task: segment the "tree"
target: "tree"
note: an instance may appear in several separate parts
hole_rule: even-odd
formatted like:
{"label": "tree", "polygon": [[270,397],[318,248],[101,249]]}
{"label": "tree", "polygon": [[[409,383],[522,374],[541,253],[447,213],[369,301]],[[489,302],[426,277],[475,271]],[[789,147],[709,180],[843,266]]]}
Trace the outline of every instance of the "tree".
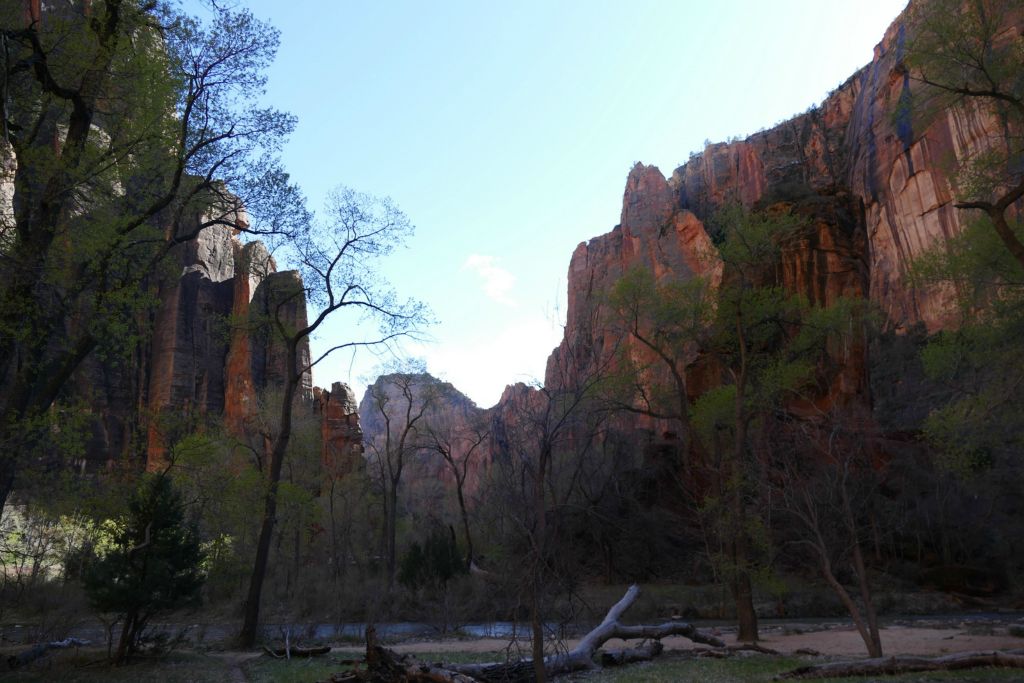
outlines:
{"label": "tree", "polygon": [[910,79],[920,84],[908,104],[926,125],[950,110],[975,114],[982,124],[979,138],[956,148],[956,207],[970,211],[964,231],[923,254],[913,265],[918,282],[945,284],[958,296],[960,327],[943,331],[930,339],[923,353],[925,371],[951,395],[924,421],[924,431],[946,468],[972,480],[972,487],[995,482],[997,490],[1022,476],[1018,461],[1024,417],[1019,400],[1021,381],[1021,332],[1024,327],[1024,244],[1021,240],[1024,185],[1024,44],[1019,3],[1008,0],[937,1],[915,5],[905,61]]}
{"label": "tree", "polygon": [[88,356],[127,358],[141,337],[139,322],[153,302],[150,287],[159,265],[173,249],[213,225],[274,234],[292,232],[306,218],[302,202],[275,157],[295,120],[277,110],[254,105],[264,88],[265,70],[277,48],[278,33],[243,10],[236,12],[211,3],[212,20],[204,26],[155,0],[109,0],[45,3],[5,2],[0,17],[4,50],[0,154],[10,171],[2,179],[6,201],[0,211],[0,445],[0,509],[6,501],[18,471],[46,435],[48,414],[74,373]]}
{"label": "tree", "polygon": [[[286,376],[282,391],[281,412],[276,431],[269,440],[263,513],[240,637],[242,647],[252,647],[257,635],[261,597],[275,524],[282,469],[292,434],[293,418],[292,411],[304,379],[315,365],[336,351],[384,345],[415,333],[418,327],[427,322],[427,312],[423,305],[415,301],[400,302],[375,270],[375,260],[385,256],[412,234],[413,227],[408,219],[390,199],[381,199],[339,187],[328,199],[326,224],[298,233],[281,254],[299,266],[284,283],[270,304],[268,319],[256,322],[269,328],[271,335],[284,347]],[[338,318],[347,314],[357,319],[367,316],[380,322],[376,337],[338,343],[313,359],[303,356],[303,343],[331,317]],[[312,321],[287,313],[297,305],[304,309],[306,300],[317,309]]]}
{"label": "tree", "polygon": [[397,529],[399,492],[405,468],[411,455],[422,447],[420,431],[426,424],[426,416],[437,400],[437,380],[425,373],[421,364],[408,363],[392,369],[398,370],[381,376],[368,390],[360,411],[365,433],[375,434],[366,444],[370,462],[383,491],[384,519],[382,542],[388,593],[392,589],[397,569]]}
{"label": "tree", "polygon": [[560,523],[567,510],[575,507],[575,496],[587,459],[597,456],[610,412],[603,400],[617,346],[605,351],[590,334],[594,327],[588,325],[557,349],[549,360],[547,377],[544,386],[530,387],[520,383],[508,389],[498,407],[492,435],[496,445],[497,478],[495,495],[503,499],[504,513],[511,518],[522,571],[520,592],[527,597],[531,623],[534,676],[538,682],[546,681],[545,656],[545,623],[549,596],[574,577],[567,576],[566,528]]}
{"label": "tree", "polygon": [[[753,605],[752,576],[759,564],[755,555],[762,554],[766,533],[753,511],[761,479],[751,435],[752,425],[765,422],[786,411],[784,406],[814,384],[816,363],[825,354],[829,332],[842,322],[850,322],[851,309],[846,303],[823,309],[782,288],[778,266],[781,245],[798,234],[804,223],[781,205],[757,213],[733,205],[720,209],[715,219],[725,232],[717,254],[723,266],[721,283],[714,285],[699,278],[684,282],[658,281],[642,268],[629,271],[616,285],[609,300],[614,326],[648,352],[649,362],[634,353],[625,365],[631,376],[626,394],[630,411],[678,422],[683,429],[684,456],[699,454],[691,476],[700,475],[710,486],[692,492],[710,522],[712,535],[723,551],[717,555],[736,603],[740,641],[757,640],[757,620]],[[700,363],[708,386],[690,386],[686,376]]]}
{"label": "tree", "polygon": [[[865,446],[863,425],[847,423],[835,416],[826,416],[825,429],[809,429],[801,431],[798,437],[816,446],[810,450],[784,446],[772,474],[776,496],[781,499],[784,512],[795,521],[796,546],[806,548],[824,578],[849,613],[871,658],[883,657],[877,615],[873,602],[863,549],[865,532],[861,525],[867,511],[877,504],[879,484]],[[838,576],[847,566],[851,567],[856,578],[860,605],[853,598]]]}
{"label": "tree", "polygon": [[444,461],[454,480],[456,493],[466,546],[465,564],[467,571],[472,568],[474,559],[473,539],[470,527],[469,511],[466,499],[466,486],[470,465],[483,456],[490,434],[483,415],[477,414],[475,405],[452,389],[448,394],[450,412],[429,416],[424,429],[425,433],[421,445],[431,451],[438,453]]}
{"label": "tree", "polygon": [[913,4],[910,17],[911,30],[904,60],[910,79],[923,86],[902,106],[911,108],[926,125],[950,109],[977,109],[983,118],[991,119],[991,130],[979,143],[957,150],[958,208],[981,211],[1005,248],[1020,265],[1024,268],[1024,246],[1017,228],[1012,225],[1011,216],[1020,217],[1019,201],[1024,195],[1024,40],[1020,32],[1020,4],[1015,0],[936,0]]}
{"label": "tree", "polygon": [[[720,385],[705,392],[695,405],[696,421],[713,454],[712,462],[718,463],[716,502],[720,507],[720,538],[725,538],[731,589],[738,606],[739,640],[757,640],[757,622],[752,603],[751,576],[757,565],[755,553],[765,554],[767,540],[762,518],[753,514],[758,487],[764,484],[753,436],[755,425],[764,425],[786,414],[788,404],[814,396],[820,389],[816,384],[819,365],[824,365],[831,351],[844,347],[836,343],[835,332],[847,329],[862,317],[856,302],[840,299],[827,306],[811,304],[804,295],[790,293],[782,285],[778,266],[782,245],[798,236],[806,224],[785,205],[777,205],[760,212],[748,212],[734,205],[721,210],[718,218],[728,231],[718,250],[724,264],[723,282],[717,293],[713,327],[706,342],[707,352],[721,368]],[[774,455],[769,452],[762,457],[770,462]]]}
{"label": "tree", "polygon": [[[640,354],[624,354],[620,362],[624,367],[626,384],[622,406],[625,410],[655,418],[678,421],[682,442],[681,449],[685,458],[702,450],[701,442],[693,438],[694,431],[691,421],[692,405],[686,367],[696,359],[701,343],[711,326],[714,303],[712,284],[698,277],[683,281],[674,280],[657,282],[651,272],[641,267],[634,267],[615,283],[609,298],[610,322],[620,335],[634,340],[653,357],[650,362],[644,362]],[[668,371],[670,382],[664,383],[656,380],[661,371]]]}
{"label": "tree", "polygon": [[135,651],[148,621],[158,612],[182,607],[196,600],[205,577],[201,568],[203,558],[196,526],[186,521],[184,507],[169,478],[163,474],[147,476],[129,500],[127,513],[119,519],[106,521],[96,557],[88,564],[83,579],[85,588],[94,606],[101,611],[121,613],[124,620],[114,662],[121,665]]}

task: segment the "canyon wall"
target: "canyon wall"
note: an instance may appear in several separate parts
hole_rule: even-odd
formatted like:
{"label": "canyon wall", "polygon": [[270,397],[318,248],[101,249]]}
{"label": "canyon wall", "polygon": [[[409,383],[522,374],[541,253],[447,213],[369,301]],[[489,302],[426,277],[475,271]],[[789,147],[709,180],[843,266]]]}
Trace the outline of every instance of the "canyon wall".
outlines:
{"label": "canyon wall", "polygon": [[[277,314],[288,328],[299,329],[307,324],[307,310],[298,271],[277,272],[277,265],[261,241],[241,243],[235,228],[215,224],[173,250],[151,286],[156,305],[150,321],[140,321],[141,329],[149,328],[130,360],[113,360],[90,356],[75,374],[69,394],[84,400],[90,415],[89,435],[80,464],[82,470],[104,466],[124,456],[141,456],[150,470],[165,466],[169,447],[184,434],[222,421],[228,433],[254,449],[263,450],[261,405],[283,387],[288,371],[284,344],[269,322]],[[303,370],[296,407],[319,416],[322,438],[321,460],[328,472],[350,471],[361,466],[361,434],[354,397],[345,385],[335,384],[329,392],[313,387],[309,370]],[[306,367],[311,359],[307,338],[300,343],[298,366]],[[247,217],[242,213],[228,218],[241,229],[247,226]],[[206,219],[195,216],[194,225]]]}
{"label": "canyon wall", "polygon": [[[887,29],[870,62],[830,94],[821,105],[776,126],[735,142],[712,144],[667,176],[655,167],[636,164],[626,180],[620,223],[610,232],[578,245],[569,265],[567,323],[564,340],[549,359],[546,385],[558,385],[573,347],[589,337],[607,350],[614,333],[593,329],[605,296],[628,269],[640,265],[661,281],[701,276],[715,284],[723,277],[713,244],[725,227],[714,225],[716,211],[733,202],[754,210],[782,206],[805,220],[806,227],[797,239],[783,244],[780,267],[782,285],[790,292],[803,294],[813,303],[827,305],[842,297],[866,298],[881,311],[883,329],[899,335],[919,324],[931,333],[957,324],[953,292],[942,287],[915,287],[908,274],[914,258],[959,234],[970,215],[953,207],[956,180],[951,170],[962,160],[1005,136],[999,122],[971,104],[941,111],[925,128],[911,116],[909,102],[917,86],[902,63],[909,27],[909,8]],[[857,340],[844,353],[815,409],[820,412],[837,406],[848,412],[871,412],[872,394],[867,344]],[[653,433],[672,426],[643,418],[630,418],[630,424]],[[1018,36],[1024,28],[1024,17],[1016,16],[1014,30]],[[696,375],[689,389],[696,393],[705,379]],[[643,349],[629,348],[628,353],[643,355]]]}

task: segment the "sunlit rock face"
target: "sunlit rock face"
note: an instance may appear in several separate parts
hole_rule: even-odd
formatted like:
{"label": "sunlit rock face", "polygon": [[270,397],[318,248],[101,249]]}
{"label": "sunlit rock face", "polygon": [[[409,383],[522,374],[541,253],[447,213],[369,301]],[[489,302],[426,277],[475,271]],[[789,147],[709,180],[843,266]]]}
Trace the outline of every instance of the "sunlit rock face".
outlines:
{"label": "sunlit rock face", "polygon": [[[902,64],[907,29],[905,12],[887,29],[870,62],[832,92],[820,106],[740,141],[709,145],[666,178],[657,168],[637,164],[627,177],[620,222],[612,231],[578,245],[568,271],[568,306],[565,338],[549,359],[546,380],[548,387],[580,380],[571,358],[585,344],[607,352],[617,343],[638,361],[653,361],[650,353],[607,329],[601,303],[617,279],[635,264],[650,270],[659,281],[699,276],[715,284],[728,277],[716,256],[715,213],[726,204],[737,203],[751,209],[787,209],[807,220],[804,233],[784,244],[778,267],[784,288],[825,306],[841,297],[866,298],[881,311],[883,328],[900,333],[918,324],[933,332],[956,324],[952,292],[940,287],[915,288],[907,275],[914,258],[960,233],[969,215],[954,208],[956,162],[1004,136],[998,122],[971,106],[950,109],[921,130],[908,115],[897,115],[915,86]],[[863,416],[870,413],[871,398],[868,356],[862,333],[836,354],[820,383],[819,395],[794,411],[810,415],[837,408]],[[693,396],[717,381],[696,352],[690,358],[689,391]],[[629,418],[630,426],[656,433],[673,427],[647,418]]]}
{"label": "sunlit rock face", "polygon": [[[245,325],[232,326],[225,370],[226,383],[224,407],[224,419],[226,428],[233,434],[243,434],[250,426],[258,411],[257,398],[257,387],[253,374],[253,342],[251,332]],[[257,288],[269,274],[276,271],[276,265],[262,242],[253,242],[243,245],[235,243],[232,313],[232,319],[240,321],[249,319],[250,306]]]}
{"label": "sunlit rock face", "polygon": [[677,205],[706,220],[725,202],[736,201],[750,207],[778,200],[798,201],[811,196],[840,197],[859,214],[864,238],[858,256],[867,274],[867,296],[885,313],[887,325],[905,328],[921,321],[931,332],[953,324],[951,293],[940,288],[915,289],[906,277],[911,262],[925,250],[960,232],[967,214],[953,207],[955,180],[950,171],[956,163],[1004,136],[1000,123],[971,105],[948,110],[924,129],[917,129],[909,111],[902,113],[897,104],[910,98],[916,85],[901,63],[906,36],[905,15],[900,15],[876,46],[873,61],[848,79],[817,108],[739,142],[711,145],[675,171],[670,182],[676,191]]}
{"label": "sunlit rock face", "polygon": [[261,242],[240,243],[233,228],[215,224],[202,230],[196,238],[176,248],[171,260],[180,275],[169,274],[159,282],[157,294],[159,301],[149,354],[149,380],[144,402],[149,419],[146,447],[147,468],[154,469],[164,466],[167,449],[182,432],[222,418],[229,433],[262,448],[256,425],[261,397],[282,390],[289,374],[300,374],[298,405],[310,409],[312,397],[308,339],[300,344],[297,368],[287,368],[285,343],[271,328],[271,316],[278,315],[287,329],[302,329],[308,320],[301,278],[296,271],[276,272],[276,264]]}

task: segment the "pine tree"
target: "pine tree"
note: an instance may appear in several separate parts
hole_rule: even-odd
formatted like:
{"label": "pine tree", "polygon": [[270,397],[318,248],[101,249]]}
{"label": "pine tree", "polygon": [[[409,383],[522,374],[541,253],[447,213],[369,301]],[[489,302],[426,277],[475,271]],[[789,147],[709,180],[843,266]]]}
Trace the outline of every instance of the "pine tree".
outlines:
{"label": "pine tree", "polygon": [[135,651],[147,623],[157,613],[192,604],[197,600],[205,577],[202,567],[203,556],[195,524],[186,520],[184,507],[180,496],[166,476],[156,475],[145,478],[129,501],[127,514],[106,524],[107,535],[98,546],[96,555],[83,574],[84,585],[94,607],[101,611],[122,614],[123,626],[113,663],[120,665]]}

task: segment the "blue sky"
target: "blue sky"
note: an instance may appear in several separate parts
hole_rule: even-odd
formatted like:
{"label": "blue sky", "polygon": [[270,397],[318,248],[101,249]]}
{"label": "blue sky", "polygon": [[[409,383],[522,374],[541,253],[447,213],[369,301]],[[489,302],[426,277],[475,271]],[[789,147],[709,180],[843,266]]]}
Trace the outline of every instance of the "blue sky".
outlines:
{"label": "blue sky", "polygon": [[[271,72],[266,99],[298,116],[298,127],[283,155],[287,167],[317,210],[329,189],[339,184],[393,198],[417,226],[416,236],[389,258],[384,270],[398,292],[429,303],[439,323],[429,330],[433,343],[406,345],[406,352],[424,359],[430,372],[450,381],[484,408],[496,402],[505,384],[542,378],[547,355],[560,339],[569,259],[576,244],[607,231],[618,222],[625,176],[635,161],[658,165],[666,175],[709,141],[745,136],[809,108],[869,60],[886,27],[904,7],[906,0],[774,0],[664,1],[376,2],[251,0],[242,4],[281,30],[281,48]],[[314,370],[315,384],[349,381],[359,397],[380,358],[364,353],[330,358]],[[312,342],[314,351],[360,335],[348,321],[338,321]]]}

